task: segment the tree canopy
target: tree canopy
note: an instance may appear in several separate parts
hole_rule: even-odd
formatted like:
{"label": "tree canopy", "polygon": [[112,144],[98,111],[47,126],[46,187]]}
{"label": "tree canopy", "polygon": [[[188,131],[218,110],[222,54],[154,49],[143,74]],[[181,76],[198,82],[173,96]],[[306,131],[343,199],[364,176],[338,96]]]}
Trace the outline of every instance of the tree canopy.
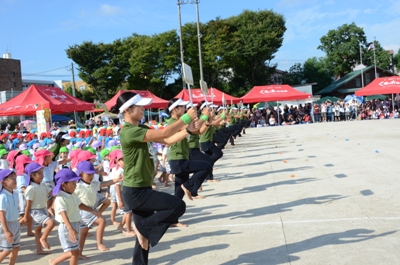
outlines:
{"label": "tree canopy", "polygon": [[[182,88],[181,65],[179,37],[175,29],[151,36],[134,34],[126,38],[116,40],[112,43],[95,43],[88,41],[70,46],[66,50],[67,56],[78,65],[79,77],[93,88],[96,98],[103,100],[107,100],[121,88],[149,90],[156,95],[166,98],[170,98],[177,94]],[[285,20],[283,16],[270,10],[250,11],[246,10],[239,15],[224,19],[217,18],[201,25],[201,34],[204,78],[210,87],[216,87],[228,93],[238,96],[242,95],[254,86],[270,83],[272,74],[277,66],[269,64],[282,44],[285,30]],[[183,36],[184,62],[191,66],[195,82],[195,87],[199,87],[200,74],[197,38],[197,28],[195,23],[188,23],[183,26]]]}

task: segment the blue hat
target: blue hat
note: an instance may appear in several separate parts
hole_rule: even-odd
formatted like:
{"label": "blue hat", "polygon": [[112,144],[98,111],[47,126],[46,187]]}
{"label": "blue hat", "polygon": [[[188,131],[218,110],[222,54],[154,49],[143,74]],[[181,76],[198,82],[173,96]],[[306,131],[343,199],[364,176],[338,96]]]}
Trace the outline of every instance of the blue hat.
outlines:
{"label": "blue hat", "polygon": [[61,185],[66,182],[71,182],[75,181],[75,182],[79,180],[80,178],[76,173],[69,169],[62,169],[58,171],[58,172],[55,176],[56,185],[53,190],[52,194],[55,196],[59,193],[61,189]]}
{"label": "blue hat", "polygon": [[43,168],[44,167],[39,164],[35,162],[32,162],[30,163],[29,164],[25,166],[25,172],[28,176],[32,175],[30,174],[36,172],[39,170]]}
{"label": "blue hat", "polygon": [[87,174],[95,174],[96,172],[96,171],[93,166],[89,161],[82,161],[78,163],[77,168],[77,172],[78,176],[81,172],[83,172]]}
{"label": "blue hat", "polygon": [[12,173],[14,173],[14,171],[10,169],[2,169],[4,170],[0,170],[0,181],[5,180],[3,179],[7,177]]}

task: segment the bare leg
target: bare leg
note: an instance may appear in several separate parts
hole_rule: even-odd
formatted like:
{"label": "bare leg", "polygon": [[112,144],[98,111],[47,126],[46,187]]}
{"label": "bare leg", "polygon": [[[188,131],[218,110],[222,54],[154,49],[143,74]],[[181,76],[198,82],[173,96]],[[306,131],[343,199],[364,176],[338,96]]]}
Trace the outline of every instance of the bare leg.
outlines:
{"label": "bare leg", "polygon": [[93,223],[98,226],[97,229],[96,234],[97,244],[97,248],[101,251],[108,251],[109,249],[103,243],[103,237],[106,224],[106,222],[104,218],[99,218]]}
{"label": "bare leg", "polygon": [[137,238],[141,247],[143,248],[141,249],[148,250],[149,246],[149,244],[148,239],[143,236],[136,227],[136,225],[134,225],[133,228],[137,236]]}
{"label": "bare leg", "polygon": [[102,205],[98,211],[101,213],[102,213],[108,208],[111,203],[112,202],[108,199],[106,199],[102,204]]}
{"label": "bare leg", "polygon": [[118,206],[117,208],[117,204],[116,202],[112,202],[112,207],[110,215],[111,217],[111,224],[114,225],[119,225],[120,223],[116,221],[116,214],[117,210]]}
{"label": "bare leg", "polygon": [[82,260],[87,260],[90,258],[88,257],[83,255],[83,250],[86,238],[89,231],[89,228],[85,227],[80,229],[79,244],[80,249],[79,250],[79,259]]}
{"label": "bare leg", "polygon": [[70,259],[70,265],[76,265],[78,264],[79,250],[71,250],[73,251],[65,252],[56,258],[54,259],[49,260],[49,264],[51,265],[55,265],[60,264],[60,263],[69,259]]}
{"label": "bare leg", "polygon": [[17,263],[16,262],[19,250],[19,247],[15,247],[11,252],[10,256],[9,257],[9,265],[13,265]]}
{"label": "bare leg", "polygon": [[41,234],[42,228],[41,226],[37,226],[35,229],[35,237],[36,249],[36,253],[39,255],[45,255],[50,254],[50,252],[42,250],[41,238]]}
{"label": "bare leg", "polygon": [[43,234],[40,238],[40,242],[44,249],[50,249],[50,245],[48,244],[47,239],[49,235],[53,229],[55,225],[55,221],[52,219],[48,219],[45,224],[46,224],[46,227],[44,229]]}
{"label": "bare leg", "polygon": [[186,190],[186,186],[185,188],[183,184],[182,183],[181,187],[183,190],[185,194],[188,198],[189,200],[193,200],[191,193],[187,188]]}
{"label": "bare leg", "polygon": [[2,262],[9,254],[10,256],[11,251],[7,251],[3,250],[4,251],[0,252],[0,262]]}
{"label": "bare leg", "polygon": [[124,214],[124,216],[126,227],[126,234],[124,235],[129,236],[135,236],[136,234],[133,230],[131,225],[132,223],[132,215],[133,215],[131,211],[130,213],[126,214]]}

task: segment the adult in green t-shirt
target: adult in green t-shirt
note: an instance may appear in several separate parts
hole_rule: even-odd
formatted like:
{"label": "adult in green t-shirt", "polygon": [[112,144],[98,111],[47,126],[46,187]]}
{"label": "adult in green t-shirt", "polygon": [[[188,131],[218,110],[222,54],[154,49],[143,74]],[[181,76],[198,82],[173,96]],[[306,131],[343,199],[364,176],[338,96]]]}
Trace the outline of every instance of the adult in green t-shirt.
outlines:
{"label": "adult in green t-shirt", "polygon": [[[188,139],[184,139],[171,146],[169,157],[169,162],[171,170],[171,173],[175,174],[175,196],[182,199],[185,194],[189,199],[196,198],[205,198],[202,196],[198,195],[198,190],[207,176],[212,172],[212,165],[205,161],[189,160],[189,144]],[[180,99],[175,98],[170,100],[167,109],[171,116],[168,122],[169,126],[179,120],[185,113],[185,106],[190,102],[185,102]],[[192,108],[187,111],[194,111],[194,109]],[[188,177],[193,173],[192,178]]]}
{"label": "adult in green t-shirt", "polygon": [[125,120],[125,124],[120,133],[120,138],[125,165],[124,170],[124,177],[122,194],[125,207],[133,212],[134,229],[137,236],[134,251],[132,264],[148,264],[149,245],[154,247],[159,241],[171,224],[177,223],[178,218],[183,215],[186,209],[186,205],[181,199],[166,193],[153,190],[152,185],[154,166],[152,157],[153,153],[149,143],[154,142],[166,143],[170,144],[185,138],[189,133],[185,130],[180,130],[188,124],[193,124],[192,120],[196,120],[196,111],[190,111],[174,123],[161,130],[151,130],[147,127],[139,124],[144,114],[144,106],[150,105],[153,99],[144,98],[132,92],[125,92],[118,97],[116,104],[110,111],[117,114]]}

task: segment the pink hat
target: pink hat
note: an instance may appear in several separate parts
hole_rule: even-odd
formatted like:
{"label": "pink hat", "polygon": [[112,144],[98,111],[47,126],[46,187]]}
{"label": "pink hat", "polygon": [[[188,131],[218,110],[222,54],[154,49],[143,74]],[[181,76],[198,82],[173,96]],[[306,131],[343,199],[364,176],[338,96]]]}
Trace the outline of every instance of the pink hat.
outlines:
{"label": "pink hat", "polygon": [[14,163],[15,157],[21,154],[21,151],[19,150],[11,150],[8,154],[6,159],[9,163],[10,168],[14,168]]}
{"label": "pink hat", "polygon": [[78,158],[78,162],[84,161],[88,161],[88,160],[96,158],[96,157],[97,156],[92,153],[88,151],[84,150],[83,149],[80,153],[79,151]]}
{"label": "pink hat", "polygon": [[124,157],[121,150],[117,149],[114,150],[109,153],[110,159],[110,163],[109,168],[111,169],[115,167],[116,167],[117,170],[119,168],[119,164],[115,162]]}
{"label": "pink hat", "polygon": [[24,173],[25,165],[29,163],[33,162],[29,156],[23,155],[19,155],[16,159],[16,163],[15,168],[17,172],[17,175],[20,175]]}
{"label": "pink hat", "polygon": [[47,156],[51,156],[54,154],[46,149],[42,149],[42,150],[37,151],[34,153],[35,159],[35,161],[39,164],[43,166],[44,158]]}
{"label": "pink hat", "polygon": [[71,157],[71,168],[74,169],[76,168],[79,161],[78,160],[78,154],[83,151],[80,149],[74,149],[76,150],[72,150],[69,154],[70,159]]}

